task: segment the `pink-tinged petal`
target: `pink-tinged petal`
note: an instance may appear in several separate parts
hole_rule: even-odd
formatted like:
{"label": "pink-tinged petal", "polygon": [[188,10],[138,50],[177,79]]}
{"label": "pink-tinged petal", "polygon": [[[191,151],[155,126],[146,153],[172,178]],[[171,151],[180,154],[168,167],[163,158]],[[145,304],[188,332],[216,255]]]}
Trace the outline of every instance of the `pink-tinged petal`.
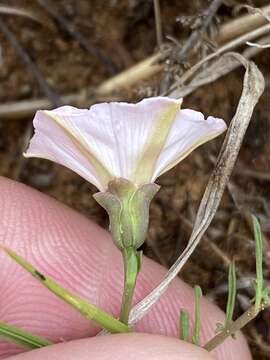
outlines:
{"label": "pink-tinged petal", "polygon": [[196,148],[206,142],[216,137],[226,130],[227,127],[225,123],[222,119],[211,117],[211,116],[205,119],[203,113],[188,109],[184,109],[179,111],[177,115],[168,137],[164,148],[156,164],[155,171],[151,180],[151,181],[155,181],[156,178],[173,167],[191,153]]}
{"label": "pink-tinged petal", "polygon": [[34,120],[34,124],[36,131],[26,155],[46,158],[68,167],[95,185],[102,191],[106,188],[107,182],[116,176],[129,179],[134,170],[150,137],[154,133],[156,123],[160,119],[160,115],[173,105],[180,106],[181,101],[162,97],[156,97],[143,100],[136,104],[132,104],[120,102],[105,103],[93,105],[89,110],[80,110],[70,106],[64,106],[52,111],[39,111]]}
{"label": "pink-tinged petal", "polygon": [[119,102],[105,103],[93,105],[90,110],[64,106],[52,111],[38,111],[34,119],[35,133],[26,155],[44,158],[57,162],[71,169],[95,185],[102,191],[106,190],[108,182],[114,178],[125,178],[139,185],[152,182],[160,175],[174,166],[198,146],[222,133],[226,128],[224,121],[210,117],[205,121],[203,114],[192,110],[180,110],[181,100],[176,100],[165,97],[154,97],[145,99],[136,104],[132,104]]}
{"label": "pink-tinged petal", "polygon": [[[175,100],[164,97],[154,97],[145,99],[135,104],[120,102],[114,102],[94,105],[90,109],[91,122],[85,129],[85,134],[87,134],[87,140],[89,144],[95,143],[98,151],[97,156],[102,159],[106,168],[111,169],[115,177],[120,177],[130,179],[146,145],[155,129],[156,124],[159,119],[161,114],[171,106],[176,104],[180,106],[179,100]],[[104,157],[104,148],[106,148],[107,157]],[[87,124],[81,124],[83,127]]]}
{"label": "pink-tinged petal", "polygon": [[[77,147],[72,140],[62,128],[49,116],[47,112],[42,111],[38,111],[35,116],[34,121],[35,133],[30,142],[29,148],[25,154],[25,157],[38,157],[47,159],[58,163],[71,169],[96,186],[101,190],[104,190],[99,179],[99,175],[89,161]],[[76,114],[84,119],[89,110],[81,110],[68,106],[63,107],[50,112],[59,116],[63,114],[63,113]]]}

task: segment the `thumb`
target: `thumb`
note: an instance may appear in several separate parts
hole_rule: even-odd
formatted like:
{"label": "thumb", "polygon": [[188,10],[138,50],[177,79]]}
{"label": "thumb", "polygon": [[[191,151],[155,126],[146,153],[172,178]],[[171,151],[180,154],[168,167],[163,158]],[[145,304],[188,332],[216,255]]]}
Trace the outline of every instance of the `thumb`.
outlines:
{"label": "thumb", "polygon": [[36,359],[43,360],[87,360],[91,359],[100,360],[114,360],[174,360],[193,360],[197,359],[204,360],[210,360],[214,358],[204,350],[187,342],[183,342],[175,338],[168,337],[157,335],[140,334],[126,334],[95,337],[91,339],[85,339],[63,343],[8,358],[11,360],[32,360]]}

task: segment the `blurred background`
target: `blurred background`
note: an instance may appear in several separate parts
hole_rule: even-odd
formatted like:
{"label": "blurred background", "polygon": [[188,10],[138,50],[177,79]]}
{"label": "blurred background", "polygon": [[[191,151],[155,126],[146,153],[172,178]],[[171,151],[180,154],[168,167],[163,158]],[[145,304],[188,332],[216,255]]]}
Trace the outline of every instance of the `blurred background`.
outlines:
{"label": "blurred background", "polygon": [[[25,183],[61,201],[107,229],[108,223],[107,215],[91,196],[97,190],[74,173],[56,164],[41,159],[24,159],[22,155],[32,134],[32,121],[35,109],[53,107],[66,103],[87,107],[98,101],[113,99],[135,101],[147,96],[154,96],[164,92],[194,63],[235,37],[239,28],[244,33],[266,24],[268,20],[257,14],[260,18],[259,25],[251,19],[234,24],[235,20],[250,14],[246,9],[238,9],[239,2],[232,0],[221,1],[208,26],[204,28],[211,2],[204,0],[160,0],[160,17],[155,16],[153,0],[16,0],[0,1],[0,175]],[[229,185],[215,219],[195,252],[182,271],[181,277],[191,285],[199,284],[210,299],[225,309],[227,289],[227,272],[230,261],[235,258],[238,271],[238,291],[236,316],[248,308],[250,299],[254,296],[252,284],[255,272],[254,245],[250,213],[256,214],[261,221],[264,234],[265,258],[265,278],[270,279],[270,130],[270,51],[265,47],[253,59],[265,76],[266,86],[264,94],[256,108]],[[177,166],[158,180],[162,187],[152,204],[149,235],[143,250],[146,254],[166,267],[171,266],[184,248],[190,235],[198,206],[222,142],[221,137],[198,149]],[[201,111],[205,114],[224,118],[228,125],[236,109],[241,92],[244,69],[238,68],[220,79],[189,94],[184,100],[183,106]],[[107,93],[97,94],[102,83],[159,51],[164,55],[157,64],[158,70],[134,81],[124,80],[124,85]],[[256,359],[270,359],[270,310],[268,309],[244,330]],[[199,38],[183,58],[177,59],[175,53],[185,45],[194,31],[201,32]],[[260,8],[267,6],[270,15],[269,1],[255,1],[245,3]],[[246,45],[242,43],[235,51],[245,51]]]}

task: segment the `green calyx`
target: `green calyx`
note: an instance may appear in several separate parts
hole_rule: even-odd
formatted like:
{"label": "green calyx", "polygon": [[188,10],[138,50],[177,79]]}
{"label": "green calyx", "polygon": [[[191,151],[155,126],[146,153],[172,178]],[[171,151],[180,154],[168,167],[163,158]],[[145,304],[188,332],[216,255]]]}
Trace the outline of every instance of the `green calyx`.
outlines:
{"label": "green calyx", "polygon": [[159,186],[153,183],[143,185],[138,187],[127,179],[117,178],[109,182],[107,191],[96,193],[94,196],[95,200],[108,212],[110,220],[110,229],[114,242],[120,250],[130,247],[137,249],[142,245],[145,240],[147,232],[149,220],[149,207],[152,199],[159,189]]}

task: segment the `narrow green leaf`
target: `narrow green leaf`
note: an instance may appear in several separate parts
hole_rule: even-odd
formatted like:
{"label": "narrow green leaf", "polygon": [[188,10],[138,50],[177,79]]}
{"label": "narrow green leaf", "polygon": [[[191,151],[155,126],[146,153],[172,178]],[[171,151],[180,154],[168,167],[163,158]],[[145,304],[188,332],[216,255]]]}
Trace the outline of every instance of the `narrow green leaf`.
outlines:
{"label": "narrow green leaf", "polygon": [[189,341],[189,313],[185,310],[181,310],[180,315],[180,339],[184,341]]}
{"label": "narrow green leaf", "polygon": [[264,284],[263,273],[263,245],[261,229],[258,219],[254,216],[252,215],[253,226],[255,239],[256,247],[256,287],[255,304],[255,308],[257,312],[259,312],[261,308],[261,304],[263,297]]}
{"label": "narrow green leaf", "polygon": [[67,290],[63,288],[54,281],[37,270],[29,263],[13,251],[4,247],[1,247],[5,252],[10,257],[27,271],[34,277],[38,280],[48,289],[58,297],[70,305],[78,311],[88,319],[91,320],[102,327],[108,331],[112,333],[121,333],[130,331],[129,327],[113,317],[113,316],[94,305]]}
{"label": "narrow green leaf", "polygon": [[226,312],[225,328],[229,326],[232,321],[235,306],[236,294],[236,272],[235,265],[234,261],[230,264],[229,268],[228,283],[228,296]]}
{"label": "narrow green leaf", "polygon": [[194,287],[195,295],[195,320],[193,333],[192,338],[192,343],[196,345],[199,345],[200,343],[200,331],[201,327],[200,310],[200,299],[202,296],[202,292],[201,288],[197,285]]}
{"label": "narrow green leaf", "polygon": [[38,336],[36,336],[27,331],[21,329],[15,326],[7,324],[3,322],[0,322],[0,337],[3,337],[11,342],[15,343],[23,347],[29,348],[31,349],[40,348],[45,346],[52,345],[53,343],[46,339]]}

